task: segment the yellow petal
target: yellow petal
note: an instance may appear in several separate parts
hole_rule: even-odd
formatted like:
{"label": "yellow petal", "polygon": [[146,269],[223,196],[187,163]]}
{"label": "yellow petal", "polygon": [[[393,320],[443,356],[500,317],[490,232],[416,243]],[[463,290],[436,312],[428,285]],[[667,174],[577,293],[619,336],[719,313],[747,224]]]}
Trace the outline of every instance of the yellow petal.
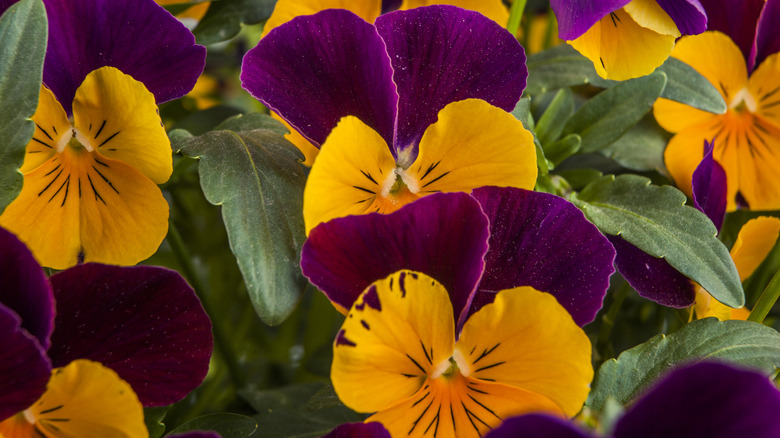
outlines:
{"label": "yellow petal", "polygon": [[89,149],[99,151],[103,156],[124,162],[142,173],[157,184],[166,182],[172,173],[172,153],[170,143],[160,118],[153,94],[148,91],[142,83],[112,67],[103,67],[90,73],[77,90],[73,104],[73,111],[78,140]]}
{"label": "yellow petal", "polygon": [[731,316],[733,309],[721,303],[715,299],[706,291],[702,287],[697,287],[695,302],[695,310],[697,319],[702,319],[708,317],[714,317],[722,321],[732,319]]}
{"label": "yellow petal", "polygon": [[409,397],[420,389],[428,376],[443,366],[447,369],[454,344],[454,329],[453,312],[448,293],[439,283],[426,275],[409,271],[400,271],[384,279],[375,282],[363,293],[350,310],[334,345],[334,357],[331,372],[331,378],[336,392],[345,405],[359,412],[373,412],[385,409]]}
{"label": "yellow petal", "polygon": [[63,142],[67,142],[71,135],[72,128],[67,119],[66,113],[51,91],[42,85],[40,92],[38,106],[32,118],[36,125],[35,133],[26,147],[26,153],[23,165],[20,169],[23,174],[36,168],[52,157]]}
{"label": "yellow petal", "polygon": [[479,99],[468,99],[450,104],[439,112],[438,121],[427,128],[420,142],[418,157],[407,170],[417,183],[420,195],[436,192],[470,191],[475,188],[486,186],[517,187],[532,190],[537,178],[536,155],[532,134],[512,115]]}
{"label": "yellow petal", "polygon": [[568,42],[578,51],[592,61],[597,72],[602,78],[617,80],[625,80],[646,75],[652,72],[666,60],[674,47],[675,37],[671,35],[661,34],[638,24],[623,8],[604,17],[578,38]]}
{"label": "yellow petal", "polygon": [[345,9],[349,10],[370,23],[373,23],[380,14],[381,10],[381,0],[363,0],[359,1],[351,0],[278,0],[275,6],[272,14],[265,24],[263,29],[262,38],[266,35],[273,29],[284,23],[289,21],[298,16],[311,15],[326,9]]}
{"label": "yellow petal", "polygon": [[530,287],[521,287],[499,292],[494,302],[485,306],[469,318],[456,345],[456,355],[461,354],[467,366],[461,366],[461,372],[475,379],[492,381],[520,388],[545,396],[555,402],[566,415],[571,417],[579,411],[588,394],[593,375],[591,360],[591,344],[584,332],[552,295],[536,291]]}
{"label": "yellow petal", "polygon": [[426,381],[424,387],[411,397],[392,407],[370,417],[366,422],[381,422],[393,437],[454,437],[463,438],[480,437],[509,417],[534,412],[544,412],[563,416],[554,402],[538,394],[505,385],[468,378],[457,373],[448,378],[443,377]]}
{"label": "yellow petal", "polygon": [[661,7],[656,0],[633,0],[624,7],[625,12],[640,26],[651,30],[659,34],[668,35],[678,38],[681,34],[673,20]]}
{"label": "yellow petal", "polygon": [[698,35],[685,36],[680,39],[672,52],[672,56],[688,64],[712,83],[714,87],[720,91],[727,103],[742,89],[747,86],[748,81],[746,64],[742,53],[729,36],[717,31],[707,31]]}
{"label": "yellow petal", "polygon": [[0,422],[0,438],[32,438],[36,437],[34,427],[34,425],[28,421],[23,412],[22,412]]}
{"label": "yellow petal", "polygon": [[383,190],[388,191],[385,196],[389,195],[389,187],[395,180],[395,161],[386,142],[376,132],[354,116],[347,116],[340,121],[323,144],[309,175],[304,192],[304,205],[303,212],[307,234],[317,224],[339,217],[376,211],[385,212],[376,202],[382,195]]}
{"label": "yellow petal", "polygon": [[506,27],[509,17],[509,12],[506,6],[499,0],[403,0],[401,7],[399,9],[403,10],[432,5],[451,5],[464,9],[476,11],[489,18],[494,21],[502,27]]}
{"label": "yellow petal", "polygon": [[[718,116],[696,125],[686,128],[671,138],[664,152],[665,164],[677,187],[691,197],[691,186],[692,176],[694,171],[703,158],[704,144],[705,140],[710,141],[718,134],[722,125],[721,120],[723,116]],[[726,161],[722,161],[723,156],[717,156],[717,152],[726,150],[722,146],[722,136],[718,136],[715,144],[716,158],[725,168]],[[729,198],[733,204],[734,195],[737,191],[729,185]]]}
{"label": "yellow petal", "polygon": [[271,116],[283,124],[288,129],[290,133],[285,135],[285,138],[298,148],[305,156],[305,160],[302,164],[311,168],[320,150],[307,140],[284,120],[274,112],[272,110]]}
{"label": "yellow petal", "polygon": [[731,250],[731,255],[734,262],[740,275],[740,279],[743,281],[752,275],[755,270],[763,261],[774,246],[780,233],[780,219],[773,217],[761,216],[747,222],[741,229],[735,242]]}
{"label": "yellow petal", "polygon": [[749,80],[749,90],[757,105],[756,114],[767,121],[771,123],[776,127],[780,128],[780,53],[776,53],[766,58],[752,74]]}
{"label": "yellow petal", "polygon": [[48,438],[74,438],[97,437],[136,438],[148,437],[142,406],[129,384],[121,379],[114,371],[96,362],[85,360],[77,360],[64,367],[54,370],[45,393],[28,411],[35,420],[36,428]]}

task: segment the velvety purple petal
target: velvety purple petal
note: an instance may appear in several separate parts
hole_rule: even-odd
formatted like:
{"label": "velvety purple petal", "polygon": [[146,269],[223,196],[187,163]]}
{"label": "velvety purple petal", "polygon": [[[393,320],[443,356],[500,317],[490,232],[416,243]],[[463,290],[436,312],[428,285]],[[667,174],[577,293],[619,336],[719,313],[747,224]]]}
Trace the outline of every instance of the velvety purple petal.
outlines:
{"label": "velvety purple petal", "polygon": [[409,269],[425,273],[440,282],[451,295],[456,320],[464,318],[483,270],[488,238],[488,222],[475,199],[464,193],[432,194],[420,199],[389,215],[375,214],[343,217],[319,225],[313,229],[303,246],[301,266],[304,275],[336,304],[349,309],[357,297],[372,283],[402,269]]}
{"label": "velvety purple petal", "polygon": [[18,1],[19,0],[0,0],[0,15],[1,15],[12,5]]}
{"label": "velvety purple petal", "polygon": [[170,435],[166,435],[166,438],[221,438],[221,435],[216,432],[210,431],[197,431],[193,432],[189,432],[181,434]]}
{"label": "velvety purple petal", "polygon": [[582,326],[592,321],[600,308],[609,285],[609,278],[614,272],[613,264],[615,252],[608,240],[584,216],[573,204],[558,196],[513,188],[484,187],[474,190],[472,195],[478,200],[490,222],[490,238],[485,271],[479,287],[479,301],[472,307],[472,311],[492,300],[494,294],[501,290],[522,286],[531,286],[540,291],[551,293],[572,315],[576,323]]}
{"label": "velvety purple petal", "polygon": [[780,438],[780,393],[768,378],[756,372],[738,369],[721,363],[703,362],[674,371],[664,378],[633,405],[617,423],[613,434],[615,438],[732,438],[736,437],[767,438]]}
{"label": "velvety purple petal", "polygon": [[529,414],[507,419],[498,427],[486,434],[485,438],[590,438],[594,436],[581,430],[569,421],[564,419],[543,414]]}
{"label": "velvety purple petal", "polygon": [[705,141],[705,154],[702,160],[693,173],[692,182],[692,194],[695,207],[707,215],[719,231],[722,226],[727,206],[727,182],[725,170],[713,157],[713,144]]}
{"label": "velvety purple petal", "polygon": [[392,71],[385,47],[374,27],[349,11],[332,9],[309,16],[298,17],[274,29],[246,54],[243,61],[241,76],[243,87],[253,96],[280,115],[315,145],[321,145],[340,119],[347,115],[354,115],[379,133],[391,146],[398,99],[392,79]]}
{"label": "velvety purple petal", "polygon": [[52,90],[69,115],[76,90],[89,72],[104,66],[112,66],[140,81],[154,94],[158,104],[181,97],[192,89],[205,64],[206,48],[195,44],[194,36],[185,26],[152,0],[117,1],[113,0],[44,0],[49,20],[49,38],[42,81]]}
{"label": "velvety purple petal", "polygon": [[656,0],[661,7],[672,19],[675,23],[677,27],[683,35],[693,35],[703,33],[707,28],[707,16],[703,6],[698,0]]}
{"label": "velvety purple petal", "polygon": [[5,419],[29,407],[44,393],[51,373],[51,365],[37,339],[20,327],[20,318],[11,310],[0,303],[0,421]]}
{"label": "velvety purple petal", "polygon": [[756,24],[765,2],[764,0],[700,0],[706,12],[708,19],[707,29],[720,31],[730,36],[741,50],[746,60],[749,60],[754,41]]}
{"label": "velvety purple petal", "polygon": [[55,366],[63,366],[73,360],[83,358],[99,362],[114,370],[133,387],[144,406],[162,406],[178,401],[200,384],[207,372],[213,344],[210,321],[193,290],[177,272],[162,268],[146,266],[120,267],[86,263],[51,276],[51,280],[57,302],[57,317],[49,354]]}
{"label": "velvety purple petal", "polygon": [[695,290],[694,285],[689,279],[674,268],[664,258],[657,258],[649,255],[619,236],[607,236],[617,252],[615,262],[617,269],[627,282],[643,297],[665,306],[677,308],[683,308],[692,305],[695,299]]}
{"label": "velvety purple petal", "polygon": [[513,110],[525,87],[527,75],[523,48],[511,34],[491,20],[476,12],[445,5],[435,5],[381,15],[376,21],[377,30],[386,44],[394,70],[393,78],[398,88],[399,99],[395,146],[397,152],[411,146],[411,157],[416,157],[417,144],[426,128],[438,119],[438,113],[449,103],[470,98],[482,99],[508,111]]}
{"label": "velvety purple petal", "polygon": [[765,4],[758,20],[755,37],[755,41],[750,60],[751,70],[757,67],[770,55],[774,53],[780,52],[780,32],[778,32],[778,25],[780,22],[780,0],[766,0]]}
{"label": "velvety purple petal", "polygon": [[559,30],[559,37],[564,40],[574,40],[583,34],[591,27],[602,18],[608,14],[623,7],[632,0],[550,0],[550,4],[557,19]]}
{"label": "velvety purple petal", "polygon": [[37,338],[44,349],[48,348],[53,327],[54,319],[54,300],[51,287],[42,269],[26,246],[11,233],[0,227],[0,303],[11,309],[22,318],[22,328]]}
{"label": "velvety purple petal", "polygon": [[342,424],[326,435],[322,438],[391,438],[391,436],[382,424],[377,422],[371,422],[369,423],[350,423]]}

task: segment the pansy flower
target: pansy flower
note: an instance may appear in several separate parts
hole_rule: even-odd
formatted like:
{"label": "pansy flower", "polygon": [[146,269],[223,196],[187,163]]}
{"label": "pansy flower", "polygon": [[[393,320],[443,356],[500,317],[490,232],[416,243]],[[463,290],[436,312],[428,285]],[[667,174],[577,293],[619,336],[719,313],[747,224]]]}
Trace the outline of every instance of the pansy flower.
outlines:
{"label": "pansy flower", "polygon": [[[730,8],[731,2],[716,2],[722,10],[718,15],[728,12],[736,25],[730,28],[719,26],[722,31],[708,31],[701,35],[682,38],[671,55],[690,65],[710,81],[720,92],[728,105],[727,113],[720,115],[710,114],[676,102],[660,98],[654,105],[654,117],[663,128],[675,134],[667,146],[664,156],[666,166],[677,186],[690,195],[692,174],[705,152],[701,146],[705,140],[715,140],[714,158],[724,167],[728,181],[728,210],[732,211],[739,205],[755,210],[780,210],[780,182],[776,170],[780,165],[780,58],[780,34],[770,29],[780,18],[780,1],[770,0],[764,4],[760,17],[750,16],[747,7]],[[748,39],[745,30],[749,30],[750,48],[740,47],[739,42]],[[736,16],[742,12],[749,16]]]}
{"label": "pansy flower", "polygon": [[[725,364],[713,362],[701,362],[674,370],[664,377],[635,401],[617,421],[608,437],[617,438],[731,438],[735,437],[772,438],[780,436],[780,393],[771,381],[757,372],[739,369]],[[532,414],[508,419],[499,427],[487,434],[485,438],[593,438],[600,436],[584,430],[562,419],[542,414]]]}
{"label": "pansy flower", "polygon": [[157,185],[167,181],[172,171],[171,149],[156,104],[184,95],[194,84],[204,65],[205,48],[194,45],[194,37],[183,25],[151,0],[132,2],[115,2],[104,0],[47,0],[45,4],[49,18],[49,39],[38,107],[33,118],[37,129],[27,146],[23,167],[24,181],[22,191],[0,216],[0,224],[17,234],[44,266],[63,269],[81,262],[92,261],[129,265],[137,263],[155,252],[167,232],[168,207]]}
{"label": "pansy flower", "polygon": [[241,76],[244,88],[278,114],[321,149],[307,181],[304,197],[304,216],[307,232],[319,223],[338,217],[377,211],[387,213],[431,192],[467,191],[485,185],[533,188],[536,178],[536,160],[532,136],[511,114],[524,88],[527,74],[523,50],[514,37],[494,22],[477,13],[448,6],[432,6],[384,14],[372,25],[348,11],[335,9],[300,17],[276,28],[245,56]]}
{"label": "pansy flower", "polygon": [[605,79],[624,80],[649,74],[668,58],[675,44],[675,40],[682,35],[698,34],[706,30],[707,18],[704,9],[698,0],[551,0],[550,4],[557,17],[559,26],[559,36],[592,61],[598,74]]}
{"label": "pansy flower", "polygon": [[168,405],[181,399],[201,383],[207,372],[212,349],[211,324],[193,291],[177,273],[161,268],[144,266],[127,268],[93,264],[86,264],[55,274],[48,281],[30,252],[14,235],[0,228],[0,361],[0,436],[14,437],[105,436],[146,436],[142,407]]}
{"label": "pansy flower", "polygon": [[365,421],[382,423],[392,436],[424,436],[479,437],[507,417],[522,413],[542,411],[569,418],[579,411],[588,393],[593,374],[590,342],[583,331],[553,296],[527,287],[497,292],[494,302],[486,305],[468,318],[461,330],[457,331],[448,291],[436,280],[423,273],[403,270],[373,283],[360,296],[351,309],[334,343],[331,377],[336,392],[345,405],[356,411],[375,413]]}

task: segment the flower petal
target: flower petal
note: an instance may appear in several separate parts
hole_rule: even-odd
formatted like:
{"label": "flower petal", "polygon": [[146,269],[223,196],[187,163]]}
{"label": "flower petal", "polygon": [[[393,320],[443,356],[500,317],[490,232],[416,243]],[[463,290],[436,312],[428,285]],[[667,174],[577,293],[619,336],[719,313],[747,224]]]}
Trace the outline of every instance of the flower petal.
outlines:
{"label": "flower petal", "polygon": [[302,164],[308,167],[312,166],[316,157],[319,152],[319,148],[315,146],[309,141],[304,138],[301,134],[292,127],[287,122],[274,112],[271,112],[271,117],[280,122],[291,132],[285,135],[285,139],[297,147],[303,154],[305,158],[304,162]]}
{"label": "flower petal", "polygon": [[749,80],[748,88],[751,95],[755,98],[757,106],[755,114],[773,125],[777,128],[780,128],[780,79],[780,53],[775,53],[770,56],[754,71]]}
{"label": "flower petal", "polygon": [[463,193],[435,194],[421,199],[389,215],[373,214],[340,218],[321,224],[313,229],[303,246],[301,264],[304,275],[338,307],[349,309],[360,294],[372,283],[404,268],[425,273],[440,282],[449,293],[456,321],[462,319],[465,315],[485,266],[484,257],[488,247],[488,222],[476,201],[470,196]]}
{"label": "flower petal", "polygon": [[564,199],[553,195],[510,188],[485,187],[474,190],[473,195],[479,202],[490,223],[490,239],[485,271],[478,289],[481,293],[480,303],[491,301],[496,291],[521,286],[530,286],[550,293],[571,313],[577,324],[584,325],[592,321],[601,307],[614,267],[615,250],[593,224],[586,220],[581,211]]}
{"label": "flower petal", "polygon": [[[625,12],[639,25],[660,34],[668,35],[672,35],[676,37],[680,37],[680,31],[677,27],[676,23],[662,7],[659,0],[634,0],[624,7]],[[701,31],[706,30],[702,27]]]}
{"label": "flower petal", "polygon": [[304,192],[303,213],[307,234],[317,225],[338,217],[373,212],[389,213],[401,207],[402,203],[394,203],[392,198],[388,200],[389,190],[388,184],[392,184],[397,179],[394,171],[396,164],[387,144],[380,135],[356,117],[349,116],[342,119],[330,135],[320,151],[308,177]]}
{"label": "flower petal", "polygon": [[498,0],[404,0],[399,9],[410,9],[418,7],[434,5],[449,5],[458,7],[464,9],[476,11],[489,18],[502,27],[506,26],[509,18],[509,11],[502,1]]}
{"label": "flower petal", "polygon": [[750,58],[756,32],[756,25],[766,0],[743,0],[739,1],[725,0],[699,0],[706,12],[708,18],[707,29],[713,31],[719,31],[729,36],[739,48],[745,60]]}
{"label": "flower petal", "polygon": [[606,16],[628,4],[632,0],[615,0],[595,1],[585,0],[550,0],[550,4],[554,12],[558,22],[559,32],[559,37],[564,40],[573,40],[581,36],[590,28]]}
{"label": "flower petal", "polygon": [[143,83],[155,96],[158,104],[181,97],[192,89],[205,64],[206,48],[196,45],[193,34],[177,20],[152,0],[140,0],[129,2],[116,2],[112,0],[45,0],[49,24],[49,37],[42,81],[54,92],[68,114],[77,89],[89,72],[104,66],[113,66]]}
{"label": "flower petal", "polygon": [[707,144],[705,141],[705,155],[701,162],[697,167],[693,174],[692,183],[692,193],[695,207],[707,215],[715,225],[718,230],[720,230],[725,216],[727,201],[727,182],[725,170],[713,157],[713,143]]}
{"label": "flower petal", "polygon": [[38,106],[32,118],[36,125],[36,130],[32,138],[26,147],[26,153],[23,166],[19,169],[22,173],[26,173],[36,168],[51,158],[57,151],[59,146],[68,140],[64,137],[70,138],[72,128],[62,107],[50,90],[42,85],[40,93]]}
{"label": "flower petal", "polygon": [[774,217],[760,216],[760,217],[752,219],[745,223],[739,232],[736,240],[730,252],[731,256],[740,275],[740,279],[743,281],[752,275],[755,270],[764,260],[774,246],[780,234],[780,219]]}
{"label": "flower petal", "polygon": [[702,5],[699,0],[653,0],[657,2],[672,19],[681,33],[685,35],[690,34],[699,34],[707,30],[707,15]]}
{"label": "flower petal", "polygon": [[577,413],[587,397],[593,376],[591,360],[591,345],[586,334],[575,323],[568,312],[549,294],[539,292],[530,287],[522,287],[499,292],[493,303],[484,306],[466,321],[456,347],[455,357],[461,354],[469,369],[461,369],[462,374],[481,381],[496,382],[526,390],[550,398],[569,418]]}
{"label": "flower petal", "polygon": [[513,110],[525,87],[527,74],[524,51],[513,35],[494,22],[478,13],[449,6],[438,5],[405,11],[398,11],[380,16],[376,21],[376,28],[386,45],[393,67],[393,79],[399,92],[398,115],[394,147],[397,154],[407,149],[411,157],[416,157],[416,148],[427,127],[436,121],[440,111],[450,103],[471,98],[481,99],[507,111]]}
{"label": "flower petal", "polygon": [[363,293],[350,310],[334,344],[334,358],[331,370],[331,378],[336,392],[345,405],[359,412],[372,412],[384,410],[409,397],[423,387],[428,376],[443,365],[448,365],[454,344],[454,322],[448,294],[442,285],[427,275],[411,271],[401,271],[375,282]]}
{"label": "flower petal", "polygon": [[0,303],[0,395],[0,437],[5,433],[3,420],[25,409],[35,402],[45,390],[51,371],[51,364],[38,340],[21,327],[19,316],[6,306]]}
{"label": "flower petal", "polygon": [[163,268],[143,266],[135,267],[116,267],[87,263],[56,274],[51,279],[57,300],[57,317],[50,356],[55,366],[61,366],[75,359],[84,358],[100,362],[116,371],[122,378],[130,383],[144,406],[162,406],[178,401],[200,384],[206,374],[212,349],[211,324],[193,291],[177,273]]}
{"label": "flower petal", "polygon": [[729,438],[739,436],[748,436],[752,438],[767,438],[780,436],[780,419],[776,414],[780,409],[780,393],[766,377],[756,372],[737,369],[724,364],[707,362],[681,368],[670,373],[631,406],[616,425],[613,434],[614,438],[649,438],[653,437],[680,438],[700,437],[717,438]]}
{"label": "flower petal", "polygon": [[391,436],[385,427],[381,423],[373,422],[368,423],[350,423],[342,424],[326,435],[322,438],[391,438]]}
{"label": "flower petal", "polygon": [[168,180],[172,172],[172,154],[171,147],[152,94],[148,92],[142,83],[112,67],[103,67],[90,73],[76,92],[73,108],[76,129],[80,134],[77,139],[105,157],[123,162],[133,167],[157,184],[162,184]]}
{"label": "flower petal", "polygon": [[382,3],[378,0],[370,0],[357,2],[353,0],[278,0],[271,15],[263,26],[263,30],[262,37],[264,37],[273,29],[299,16],[311,15],[327,9],[345,9],[357,15],[364,20],[371,23],[380,15]]}
{"label": "flower petal", "polygon": [[775,30],[776,23],[780,22],[780,1],[776,0],[766,0],[756,25],[755,38],[750,64],[752,70],[760,66],[766,58],[775,53],[780,52],[780,34]]}
{"label": "flower petal", "polygon": [[544,414],[529,414],[521,416],[510,418],[505,421],[497,428],[486,435],[485,438],[514,438],[521,436],[524,438],[592,438],[592,435],[578,428],[571,422],[567,420]]}
{"label": "flower petal", "polygon": [[[720,131],[723,117],[714,117],[703,123],[691,126],[679,132],[671,138],[664,152],[664,159],[667,170],[674,180],[676,187],[690,196],[692,195],[692,185],[693,173],[701,161],[704,155],[704,142],[714,140],[715,146],[713,156],[726,170],[729,162],[722,159],[727,158],[733,158],[733,156],[725,157],[720,152],[727,150],[723,145],[724,137]],[[736,184],[727,184],[728,198],[733,201],[736,192]]]}
{"label": "flower petal", "polygon": [[54,319],[54,300],[51,287],[43,271],[24,244],[16,236],[0,227],[0,304],[15,312],[21,319],[21,327],[37,339],[44,350],[49,348]]}
{"label": "flower petal", "polygon": [[392,71],[384,44],[373,26],[349,11],[332,9],[309,16],[299,17],[276,28],[274,32],[261,39],[257,46],[248,52],[243,60],[241,78],[244,89],[278,114],[306,138],[316,145],[321,145],[343,116],[355,116],[380,134],[388,144],[392,144],[398,98],[392,78]]}
{"label": "flower petal", "polygon": [[471,191],[476,188],[489,185],[530,189],[534,187],[537,175],[536,154],[532,134],[511,114],[478,99],[470,99],[448,104],[439,114],[439,120],[427,129],[420,143],[419,156],[407,169],[418,183],[420,194],[439,192]]}

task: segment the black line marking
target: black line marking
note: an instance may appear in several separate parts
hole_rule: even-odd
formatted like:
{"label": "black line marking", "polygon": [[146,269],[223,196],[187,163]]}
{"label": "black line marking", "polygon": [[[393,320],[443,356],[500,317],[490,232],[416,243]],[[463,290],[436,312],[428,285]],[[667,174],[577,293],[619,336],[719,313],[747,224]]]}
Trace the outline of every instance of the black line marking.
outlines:
{"label": "black line marking", "polygon": [[432,360],[428,353],[424,344],[422,340],[420,340],[420,344],[427,360],[430,365],[432,365]]}
{"label": "black line marking", "polygon": [[450,171],[446,171],[448,172],[445,172],[436,178],[422,186],[422,188],[424,188],[433,183],[439,180],[450,173]]}
{"label": "black line marking", "polygon": [[488,394],[488,392],[482,391],[467,385],[467,389],[468,389],[481,394]]}
{"label": "black line marking", "polygon": [[434,400],[431,400],[431,401],[420,415],[413,423],[412,427],[407,434],[411,434],[415,428],[418,423],[422,418],[428,410],[432,404]]}
{"label": "black line marking", "polygon": [[107,164],[102,162],[96,158],[95,157],[95,162],[96,162],[101,165],[105,167],[111,167]]}
{"label": "black line marking", "polygon": [[56,136],[57,134],[58,136],[58,131],[57,131],[55,126],[52,126],[52,129]]}
{"label": "black line marking", "polygon": [[503,364],[507,362],[504,361],[501,361],[478,369],[474,371],[477,372],[478,372],[486,370]]}
{"label": "black line marking", "polygon": [[617,27],[617,23],[621,21],[620,20],[613,11],[611,14],[610,12],[610,17],[613,23],[614,27],[618,28]]}
{"label": "black line marking", "polygon": [[355,204],[358,204],[371,200],[371,198],[367,198],[356,202]]}
{"label": "black line marking", "polygon": [[500,420],[502,420],[503,419],[499,416],[492,410],[480,402],[472,396],[469,394],[467,394],[468,397],[484,409],[490,413],[495,417]]}
{"label": "black line marking", "polygon": [[489,349],[483,350],[482,354],[471,364],[475,364],[485,357],[492,353],[496,348],[500,346],[500,342],[496,344],[496,345]]}
{"label": "black line marking", "polygon": [[378,185],[378,184],[371,175],[371,174],[366,172],[362,170],[360,170],[361,173],[374,184]]}
{"label": "black line marking", "polygon": [[[101,125],[94,137],[96,139],[98,138],[105,126],[107,121],[105,120],[104,120]],[[90,132],[91,130],[91,123],[90,125]]]}
{"label": "black line marking", "polygon": [[49,135],[47,131],[42,128],[41,126],[36,123],[35,122],[36,127],[43,132],[46,137],[50,139],[48,140],[54,141],[54,139]]}
{"label": "black line marking", "polygon": [[437,435],[438,428],[439,424],[439,420],[441,411],[441,405],[440,403],[436,414],[426,428],[423,434],[427,434],[434,422],[436,423],[436,427],[434,428],[433,435],[435,438]]}
{"label": "black line marking", "polygon": [[121,132],[119,131],[118,131],[112,135],[102,142],[98,147],[98,148],[101,147],[118,135]]}
{"label": "black line marking", "polygon": [[763,95],[760,99],[760,101],[763,101],[767,99],[775,94],[779,91],[780,91],[780,86],[778,86],[778,87],[770,91]]}
{"label": "black line marking", "polygon": [[426,392],[424,396],[414,403],[412,406],[413,407],[420,403],[424,400],[431,394],[430,392]]}
{"label": "black line marking", "polygon": [[53,170],[45,174],[44,177],[49,175],[59,169],[61,165],[61,163],[59,163]]}
{"label": "black line marking", "polygon": [[60,405],[52,408],[40,411],[39,415],[40,414],[46,414],[60,409],[65,406],[64,405]]}
{"label": "black line marking", "polygon": [[441,162],[441,160],[440,160],[434,164],[430,165],[429,167],[420,179],[420,181],[421,181],[427,177],[431,171],[433,171]]}
{"label": "black line marking", "polygon": [[113,185],[108,178],[107,178],[101,173],[100,173],[98,169],[93,165],[92,167],[102,179],[118,194],[119,194],[119,192]]}
{"label": "black line marking", "polygon": [[362,191],[372,194],[376,194],[375,192],[368,189],[357,186],[352,186],[355,188]]}
{"label": "black line marking", "polygon": [[89,174],[87,174],[88,180],[93,191],[95,196],[95,200],[100,200],[105,205],[107,205],[105,201],[100,195],[96,189],[91,178]]}
{"label": "black line marking", "polygon": [[414,364],[417,368],[421,370],[423,374],[427,374],[424,368],[420,366],[420,364],[416,361],[408,354],[406,354],[406,357],[410,359]]}
{"label": "black line marking", "polygon": [[47,191],[52,184],[56,181],[61,173],[62,173],[63,169],[60,169],[60,171],[52,180],[38,195],[40,197],[43,193]]}
{"label": "black line marking", "polygon": [[[56,196],[66,185],[67,184],[69,184],[70,175],[68,175],[68,176],[65,180],[57,190],[51,197],[47,202],[51,202]],[[64,205],[64,200],[63,203]]]}
{"label": "black line marking", "polygon": [[54,149],[54,147],[38,139],[33,137],[32,140],[37,142],[51,149]]}

